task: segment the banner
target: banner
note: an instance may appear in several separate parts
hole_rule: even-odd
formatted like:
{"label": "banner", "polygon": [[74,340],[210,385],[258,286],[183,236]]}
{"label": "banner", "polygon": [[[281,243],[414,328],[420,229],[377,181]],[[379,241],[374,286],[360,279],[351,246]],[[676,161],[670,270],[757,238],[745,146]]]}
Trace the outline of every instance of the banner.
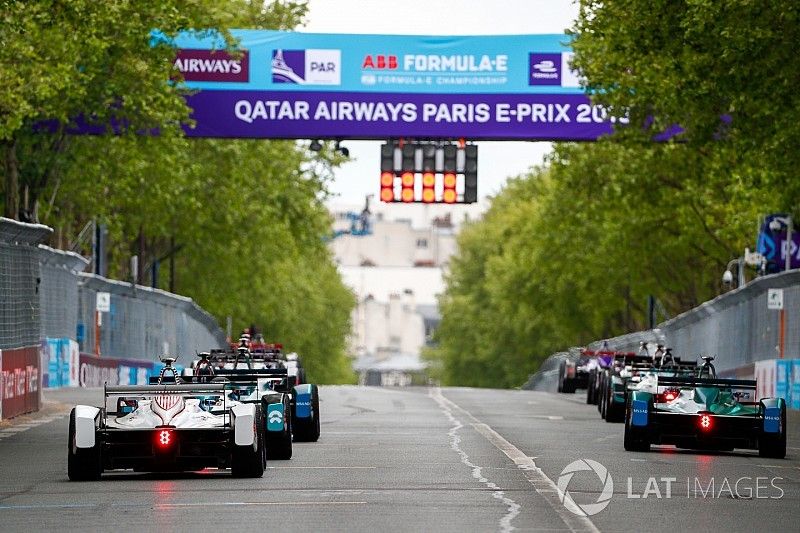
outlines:
{"label": "banner", "polygon": [[[200,39],[185,33],[169,43],[177,48],[174,66],[183,76],[187,87],[197,92],[187,98],[197,127],[186,129],[187,135],[197,137],[264,138],[335,138],[382,139],[393,137],[550,140],[592,140],[613,130],[602,108],[591,104],[570,64],[573,55],[567,35],[431,36],[320,34],[258,30],[231,30],[239,42],[239,53],[220,52],[221,40],[213,36]],[[152,38],[157,41],[167,38],[156,33]]]}
{"label": "banner", "polygon": [[[767,262],[766,273],[775,273],[785,270],[786,253],[790,253],[790,269],[800,268],[800,225],[794,227],[791,236],[791,243],[787,238],[787,216],[782,214],[773,214],[765,217],[760,230],[756,246],[756,251],[764,256]],[[777,221],[778,229],[774,230],[769,226],[773,225],[773,221]]]}
{"label": "banner", "polygon": [[112,358],[80,353],[79,358],[79,367],[78,378],[80,387],[101,387],[105,384],[112,385],[145,385],[149,383],[149,377],[153,372],[153,362],[149,361]]}
{"label": "banner", "polygon": [[0,390],[0,403],[2,407],[0,414],[4,418],[10,418],[22,414],[37,411],[40,407],[40,350],[38,346],[24,348],[3,350],[0,359],[0,367],[2,374]]}

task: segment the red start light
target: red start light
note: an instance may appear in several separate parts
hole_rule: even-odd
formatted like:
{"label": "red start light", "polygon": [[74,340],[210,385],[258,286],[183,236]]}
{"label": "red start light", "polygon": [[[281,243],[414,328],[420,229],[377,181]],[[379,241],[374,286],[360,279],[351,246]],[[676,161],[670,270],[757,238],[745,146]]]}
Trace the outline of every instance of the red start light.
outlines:
{"label": "red start light", "polygon": [[402,185],[404,187],[412,187],[414,186],[415,178],[414,174],[410,172],[405,172],[401,175]]}
{"label": "red start light", "polygon": [[445,189],[451,189],[456,187],[456,175],[452,173],[444,173],[443,184]]}
{"label": "red start light", "polygon": [[710,430],[711,428],[712,423],[711,418],[709,415],[702,415],[700,419],[700,425],[702,429],[706,430]]}
{"label": "red start light", "polygon": [[392,187],[394,182],[394,177],[393,173],[387,172],[383,172],[381,175],[381,186],[384,187]]}
{"label": "red start light", "polygon": [[456,195],[456,191],[452,189],[446,189],[443,193],[443,201],[446,203],[455,203],[457,198]]}
{"label": "red start light", "polygon": [[414,198],[414,189],[412,188],[403,188],[401,192],[401,197],[402,201],[407,203],[409,202],[413,202]]}

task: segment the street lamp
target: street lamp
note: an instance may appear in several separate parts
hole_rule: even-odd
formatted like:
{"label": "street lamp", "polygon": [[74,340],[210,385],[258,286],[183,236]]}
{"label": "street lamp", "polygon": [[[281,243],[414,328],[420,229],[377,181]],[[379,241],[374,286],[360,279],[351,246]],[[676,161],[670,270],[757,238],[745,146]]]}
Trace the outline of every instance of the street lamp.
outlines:
{"label": "street lamp", "polygon": [[769,226],[770,230],[775,233],[781,230],[783,224],[786,226],[787,230],[785,249],[785,262],[784,271],[790,270],[791,266],[791,247],[792,243],[793,223],[791,215],[788,215],[784,217],[775,217],[770,221]]}

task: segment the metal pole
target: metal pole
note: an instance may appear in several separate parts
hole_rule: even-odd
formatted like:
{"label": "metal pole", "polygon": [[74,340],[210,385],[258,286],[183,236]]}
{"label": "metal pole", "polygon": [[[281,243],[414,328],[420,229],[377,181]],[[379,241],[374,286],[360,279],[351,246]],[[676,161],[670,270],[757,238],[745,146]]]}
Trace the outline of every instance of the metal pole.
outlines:
{"label": "metal pole", "polygon": [[793,226],[793,220],[790,214],[787,218],[787,238],[786,247],[785,266],[784,271],[789,271],[791,267],[792,240]]}
{"label": "metal pole", "polygon": [[746,284],[745,275],[745,271],[744,267],[745,265],[744,258],[740,257],[737,262],[738,278],[738,287],[742,287]]}
{"label": "metal pole", "polygon": [[785,343],[785,309],[781,308],[779,312],[779,358],[782,359],[784,358]]}

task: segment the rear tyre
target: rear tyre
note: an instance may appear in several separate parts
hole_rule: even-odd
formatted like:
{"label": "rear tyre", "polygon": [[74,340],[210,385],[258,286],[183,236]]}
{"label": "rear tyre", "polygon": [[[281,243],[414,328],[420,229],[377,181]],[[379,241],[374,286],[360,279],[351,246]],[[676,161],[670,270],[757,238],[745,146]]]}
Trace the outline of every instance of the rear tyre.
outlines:
{"label": "rear tyre", "polygon": [[76,431],[75,412],[75,408],[73,408],[70,414],[69,426],[68,449],[68,478],[72,481],[95,481],[100,479],[102,473],[101,450],[100,444],[96,439],[94,448],[77,448],[75,442]]}
{"label": "rear tyre", "polygon": [[627,451],[650,452],[650,444],[649,439],[645,431],[636,428],[631,424],[632,412],[632,408],[630,402],[626,406],[625,418],[624,441],[624,449]]}
{"label": "rear tyre", "polygon": [[319,398],[317,385],[310,385],[311,397],[311,415],[308,417],[300,417],[296,416],[296,402],[293,402],[292,409],[292,419],[294,440],[298,442],[315,442],[319,439],[320,433]]}
{"label": "rear tyre", "polygon": [[233,445],[231,461],[231,472],[233,477],[242,478],[258,478],[262,477],[266,466],[266,457],[263,412],[259,406],[257,410],[255,429],[256,448],[254,449],[252,445],[240,446]]}
{"label": "rear tyre", "polygon": [[566,392],[564,390],[565,366],[565,362],[561,361],[559,365],[559,370],[557,386],[557,392],[560,393]]}
{"label": "rear tyre", "polygon": [[[264,404],[282,402],[284,417],[283,431],[269,431],[265,429],[265,434],[266,442],[265,451],[267,459],[286,460],[291,459],[293,454],[292,441],[292,422],[291,411],[288,399],[288,395],[281,395],[280,400],[275,397],[265,397],[261,400]],[[266,416],[270,415],[266,410],[266,405],[264,405]]]}
{"label": "rear tyre", "polygon": [[786,410],[784,404],[781,409],[781,431],[778,433],[767,433],[762,430],[759,440],[759,457],[782,459],[786,457]]}
{"label": "rear tyre", "polygon": [[591,370],[588,375],[587,388],[587,398],[586,400],[587,404],[592,404],[596,403],[595,396],[596,374],[596,370]]}

